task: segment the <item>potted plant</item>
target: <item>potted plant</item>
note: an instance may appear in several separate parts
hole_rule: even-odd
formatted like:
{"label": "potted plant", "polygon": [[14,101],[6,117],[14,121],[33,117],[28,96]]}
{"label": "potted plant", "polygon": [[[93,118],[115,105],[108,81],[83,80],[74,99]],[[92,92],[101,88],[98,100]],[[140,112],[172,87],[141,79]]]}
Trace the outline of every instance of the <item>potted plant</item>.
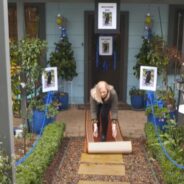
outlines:
{"label": "potted plant", "polygon": [[46,48],[47,44],[44,40],[42,40],[35,38],[26,38],[16,42],[11,42],[10,45],[11,70],[11,76],[12,88],[13,96],[17,97],[12,99],[20,98],[21,102],[21,117],[27,120],[26,116],[27,100],[31,96],[36,96],[36,95],[41,84],[41,77],[42,69],[44,65],[41,62],[41,58]]}
{"label": "potted plant", "polygon": [[[55,121],[56,116],[58,113],[58,105],[59,107],[58,101],[54,98],[52,94],[48,94],[51,95],[52,95],[52,97],[40,95],[41,96],[36,96],[30,100],[30,102],[28,106],[28,110],[29,118],[28,116],[29,127],[29,131],[34,133],[39,134],[42,129],[43,128],[47,125]],[[47,98],[51,99],[49,102]]]}
{"label": "potted plant", "polygon": [[131,102],[131,106],[135,109],[143,109],[145,105],[145,91],[143,90],[141,90],[135,87],[132,87],[129,92]]}
{"label": "potted plant", "polygon": [[170,118],[174,119],[176,116],[176,103],[175,96],[174,92],[171,87],[169,87],[165,90],[157,90],[157,96],[158,100],[162,101],[163,105],[163,106],[167,108],[170,114]]}
{"label": "potted plant", "polygon": [[[23,119],[23,123],[26,123],[27,128],[29,128],[30,123],[27,123],[27,119],[34,119],[35,114],[34,114],[37,109],[39,111],[44,110],[45,106],[43,95],[41,91],[41,77],[44,65],[41,61],[41,59],[46,49],[47,45],[46,41],[35,38],[26,38],[17,42],[12,42],[10,45],[11,67],[12,75],[12,88],[13,94],[21,100],[21,118]],[[56,108],[52,103],[47,106],[48,109],[47,118],[53,118],[56,114],[57,109],[53,109]],[[36,125],[40,123],[34,122]],[[18,70],[15,72],[16,68]]]}
{"label": "potted plant", "polygon": [[157,126],[162,130],[163,130],[165,125],[166,125],[168,119],[170,119],[170,117],[168,109],[165,107],[159,107],[159,105],[155,104],[154,106],[153,104],[153,108],[155,117],[155,121],[154,123],[154,119],[152,111],[152,107],[150,106],[146,107],[145,113],[147,116],[147,122],[149,122],[153,124],[156,123]]}
{"label": "potted plant", "polygon": [[[71,47],[72,46],[70,42],[69,41],[67,36],[66,36],[61,39],[60,39],[58,43],[55,43],[55,50],[50,54],[50,58],[48,62],[49,65],[55,67],[53,66],[57,67],[58,71],[58,75],[62,80],[71,81],[72,81],[74,77],[78,75],[76,71],[76,62],[75,60],[73,51]],[[60,102],[61,103],[60,110],[69,108],[68,107],[68,93],[66,92],[58,92],[57,95]]]}

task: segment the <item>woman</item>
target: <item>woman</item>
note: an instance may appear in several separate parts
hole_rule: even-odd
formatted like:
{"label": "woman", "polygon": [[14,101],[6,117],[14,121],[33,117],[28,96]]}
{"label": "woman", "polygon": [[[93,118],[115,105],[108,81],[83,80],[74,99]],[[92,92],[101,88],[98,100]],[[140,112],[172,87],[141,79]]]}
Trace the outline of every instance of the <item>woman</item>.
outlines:
{"label": "woman", "polygon": [[107,132],[108,128],[109,116],[109,112],[111,112],[111,120],[110,120],[112,124],[112,135],[115,139],[117,133],[116,126],[116,124],[118,120],[118,99],[117,94],[113,86],[104,81],[100,81],[91,89],[90,94],[90,108],[91,118],[93,125],[94,131],[93,133],[94,137],[98,137],[98,132],[100,125],[100,121],[101,123],[102,130],[101,135],[101,141],[106,141]]}

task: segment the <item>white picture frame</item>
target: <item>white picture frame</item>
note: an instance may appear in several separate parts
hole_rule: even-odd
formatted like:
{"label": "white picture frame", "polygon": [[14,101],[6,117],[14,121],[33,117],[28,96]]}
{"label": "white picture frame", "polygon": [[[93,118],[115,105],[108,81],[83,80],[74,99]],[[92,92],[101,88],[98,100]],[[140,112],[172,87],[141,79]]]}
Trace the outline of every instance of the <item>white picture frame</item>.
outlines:
{"label": "white picture frame", "polygon": [[157,81],[157,67],[149,66],[141,66],[140,69],[140,79],[139,83],[140,85],[140,89],[145,90],[152,91],[156,91]]}
{"label": "white picture frame", "polygon": [[58,80],[57,71],[57,67],[48,67],[44,69],[42,73],[42,92],[57,91],[58,89]]}
{"label": "white picture frame", "polygon": [[99,55],[104,56],[111,56],[113,52],[113,43],[112,45],[113,41],[112,36],[99,36]]}
{"label": "white picture frame", "polygon": [[108,2],[104,3],[105,2],[99,2],[98,5],[98,29],[115,29],[113,30],[117,29],[117,3],[112,2]]}

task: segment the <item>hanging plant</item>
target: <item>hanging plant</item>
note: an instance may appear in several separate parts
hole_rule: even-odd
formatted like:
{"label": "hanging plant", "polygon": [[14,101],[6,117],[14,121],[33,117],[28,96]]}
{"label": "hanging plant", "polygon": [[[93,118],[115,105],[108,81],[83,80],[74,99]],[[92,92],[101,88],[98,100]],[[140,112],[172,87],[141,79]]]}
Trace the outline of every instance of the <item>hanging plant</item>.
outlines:
{"label": "hanging plant", "polygon": [[158,76],[167,70],[168,62],[169,62],[168,59],[167,55],[165,53],[165,44],[164,40],[160,37],[156,35],[150,38],[150,40],[143,38],[143,42],[138,54],[135,56],[137,60],[136,64],[133,66],[134,74],[138,80],[140,76],[140,66],[154,66],[158,68]]}

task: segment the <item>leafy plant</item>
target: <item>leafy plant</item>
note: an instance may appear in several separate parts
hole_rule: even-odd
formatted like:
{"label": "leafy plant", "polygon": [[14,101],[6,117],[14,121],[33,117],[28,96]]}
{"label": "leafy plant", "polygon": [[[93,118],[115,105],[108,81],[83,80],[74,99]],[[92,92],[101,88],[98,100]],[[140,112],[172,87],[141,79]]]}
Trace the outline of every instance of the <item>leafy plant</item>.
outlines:
{"label": "leafy plant", "polygon": [[55,117],[58,113],[58,106],[61,104],[56,100],[55,100],[53,96],[52,98],[52,102],[51,100],[47,105],[44,98],[43,95],[39,95],[41,96],[37,96],[30,100],[30,102],[28,106],[28,110],[29,118],[33,117],[32,116],[33,109],[34,110],[44,111],[46,107],[46,104],[47,106],[47,118]]}
{"label": "leafy plant", "polygon": [[[169,112],[167,108],[165,107],[160,108],[158,105],[153,105],[153,106],[155,117],[160,118],[169,118]],[[152,107],[150,106],[148,106],[145,111],[145,113],[147,116],[152,113]]]}
{"label": "leafy plant", "polygon": [[159,100],[162,100],[167,108],[171,111],[171,110],[175,110],[175,105],[176,103],[175,96],[174,92],[171,87],[169,87],[165,90],[157,90],[157,93],[156,91]]}
{"label": "leafy plant", "polygon": [[58,75],[63,79],[68,80],[72,80],[76,75],[77,77],[76,67],[76,63],[74,57],[73,51],[71,47],[71,43],[69,41],[67,37],[62,38],[64,39],[60,39],[58,43],[55,43],[55,51],[51,52],[49,62],[48,60],[48,64],[51,66],[54,66],[58,68]]}
{"label": "leafy plant", "polygon": [[174,120],[170,120],[166,126],[166,131],[161,134],[161,135],[164,145],[166,145],[170,147],[170,152],[172,155],[174,159],[183,164],[184,164],[184,136],[183,132],[184,130],[184,126],[177,126],[175,121]]}
{"label": "leafy plant", "polygon": [[10,161],[8,157],[4,152],[0,151],[0,183],[3,184],[11,184],[11,181],[9,177],[9,173],[11,169]]}
{"label": "leafy plant", "polygon": [[[159,163],[161,168],[164,181],[164,183],[171,184],[176,184],[181,183],[179,184],[184,184],[184,171],[176,167],[164,154],[159,143],[158,144],[158,139],[155,133],[154,127],[153,124],[149,123],[146,123],[145,126],[145,132],[147,140],[147,148],[148,150],[152,155]],[[176,150],[167,144],[167,140],[171,139],[171,143],[173,139],[169,132],[167,132],[168,135],[166,136],[165,141],[166,148],[169,153],[173,159],[176,159],[176,161],[182,164],[184,164],[184,160],[183,155],[184,155],[181,151],[182,155],[180,158],[181,154],[178,152],[178,148],[180,151],[181,146],[178,145]],[[173,124],[169,123],[171,126],[172,131],[176,137],[180,128],[182,132],[183,130],[183,128],[179,127],[177,127]],[[179,135],[183,137],[183,135],[179,133]],[[176,158],[173,154],[173,152],[176,156]],[[182,140],[183,138],[179,139]],[[176,133],[173,132],[176,131]]]}
{"label": "leafy plant", "polygon": [[145,95],[145,91],[143,90],[141,90],[135,87],[133,87],[129,90],[129,94],[130,96],[135,95],[140,96],[138,95],[144,96]]}
{"label": "leafy plant", "polygon": [[[138,54],[135,56],[137,60],[137,61],[133,68],[134,72],[133,74],[135,75],[138,80],[140,76],[140,66],[154,66],[158,68],[158,74],[162,74],[163,73],[166,75],[165,73],[167,68],[168,62],[168,58],[165,52],[164,48],[165,44],[164,40],[160,37],[156,35],[154,36],[152,36],[150,40],[143,38],[143,42]],[[165,75],[164,77],[166,77]],[[166,80],[165,78],[164,80]]]}
{"label": "leafy plant", "polygon": [[44,65],[41,62],[41,58],[45,50],[47,45],[46,41],[41,40],[36,38],[26,38],[16,42],[11,42],[10,45],[10,49],[11,69],[11,73],[13,97],[13,103],[14,103],[18,102],[16,100],[18,96],[20,99],[20,95],[25,95],[26,97],[30,95],[36,96],[38,91],[36,90],[40,87],[41,83],[41,77],[42,69]]}

